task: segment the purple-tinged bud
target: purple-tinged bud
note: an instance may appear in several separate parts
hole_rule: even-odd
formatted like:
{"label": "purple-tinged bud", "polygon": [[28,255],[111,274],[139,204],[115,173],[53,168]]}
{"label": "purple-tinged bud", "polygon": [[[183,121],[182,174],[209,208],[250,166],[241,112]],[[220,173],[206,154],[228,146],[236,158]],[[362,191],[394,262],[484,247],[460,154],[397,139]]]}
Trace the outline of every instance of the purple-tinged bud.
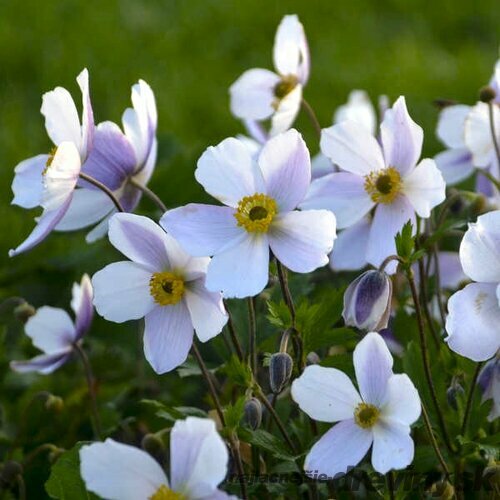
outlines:
{"label": "purple-tinged bud", "polygon": [[320,363],[320,359],[317,353],[315,352],[311,352],[307,354],[306,359],[306,365],[315,365]]}
{"label": "purple-tinged bud", "polygon": [[387,327],[391,311],[392,283],[390,278],[385,272],[376,270],[370,270],[362,274],[351,283],[345,292],[344,297],[344,308],[342,314],[346,325],[355,327],[361,330],[377,332]]}
{"label": "purple-tinged bud", "polygon": [[458,411],[458,403],[457,398],[463,395],[465,391],[458,381],[459,380],[453,379],[451,384],[449,388],[447,389],[446,393],[447,401],[449,405],[453,410]]}
{"label": "purple-tinged bud", "polygon": [[269,365],[270,387],[273,393],[278,394],[282,391],[285,386],[290,379],[293,367],[293,361],[290,355],[284,352],[274,353],[270,358]]}
{"label": "purple-tinged bud", "polygon": [[244,420],[248,425],[251,429],[256,430],[261,425],[262,419],[262,406],[260,402],[257,398],[253,397],[246,401],[244,408]]}

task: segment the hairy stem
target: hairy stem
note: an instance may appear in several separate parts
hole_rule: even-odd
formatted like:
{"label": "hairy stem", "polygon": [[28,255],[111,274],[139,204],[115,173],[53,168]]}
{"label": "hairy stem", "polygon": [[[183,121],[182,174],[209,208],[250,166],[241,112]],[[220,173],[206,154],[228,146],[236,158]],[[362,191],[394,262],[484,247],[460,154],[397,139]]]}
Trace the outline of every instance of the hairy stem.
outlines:
{"label": "hairy stem", "polygon": [[431,424],[425,405],[421,402],[422,413],[427,432],[432,446],[437,457],[440,463],[442,468],[446,475],[446,477],[450,477],[450,472],[445,460],[441,453],[440,449],[433,432]]}
{"label": "hairy stem", "polygon": [[257,373],[257,363],[256,340],[256,328],[255,305],[254,298],[250,296],[247,300],[248,305],[249,321],[249,362],[251,370],[255,378]]}
{"label": "hairy stem", "polygon": [[109,188],[99,181],[88,175],[80,171],[79,177],[84,180],[88,182],[96,187],[106,194],[111,200],[119,212],[125,212],[121,204],[114,194]]}
{"label": "hairy stem", "polygon": [[466,405],[461,428],[461,432],[462,436],[465,436],[472,407],[472,404],[479,374],[481,370],[483,363],[478,363],[474,372],[469,389]]}
{"label": "hairy stem", "polygon": [[308,116],[308,117],[316,132],[319,138],[321,138],[321,126],[311,105],[303,98],[302,99],[301,104],[303,109]]}

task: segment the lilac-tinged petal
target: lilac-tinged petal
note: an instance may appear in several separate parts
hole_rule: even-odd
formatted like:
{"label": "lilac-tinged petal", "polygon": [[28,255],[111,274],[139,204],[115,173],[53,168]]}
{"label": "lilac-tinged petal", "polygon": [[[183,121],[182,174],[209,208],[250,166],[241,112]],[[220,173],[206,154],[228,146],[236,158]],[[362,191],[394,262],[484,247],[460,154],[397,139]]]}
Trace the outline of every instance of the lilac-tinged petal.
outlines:
{"label": "lilac-tinged petal", "polygon": [[363,177],[347,172],[335,172],[314,180],[311,184],[305,200],[300,205],[300,209],[326,209],[331,211],[335,214],[339,228],[344,228],[349,227],[361,220],[372,208],[374,204],[364,187],[364,181]]}
{"label": "lilac-tinged petal", "polygon": [[300,22],[297,15],[287,15],[283,17],[277,30],[274,43],[273,56],[275,68],[282,76],[293,75],[297,75],[302,84],[306,83],[309,76],[310,62],[310,58],[308,46],[303,26]]}
{"label": "lilac-tinged petal", "polygon": [[156,305],[150,291],[149,283],[152,275],[150,271],[135,263],[125,261],[110,264],[95,274],[92,279],[92,283],[94,290],[94,304],[98,313],[107,320],[119,323],[134,319],[140,319],[150,312]]}
{"label": "lilac-tinged petal", "polygon": [[268,139],[268,134],[261,123],[256,120],[244,120],[243,123],[247,131],[251,138],[261,145],[265,144]]}
{"label": "lilac-tinged petal", "polygon": [[490,283],[496,283],[500,282],[500,211],[493,211],[480,216],[476,223],[471,223],[462,240],[459,253],[462,266],[465,274],[475,281]]}
{"label": "lilac-tinged petal", "polygon": [[458,252],[443,251],[438,253],[440,280],[441,287],[445,289],[454,290],[458,288],[462,282],[467,281],[467,277],[463,271]]}
{"label": "lilac-tinged petal", "polygon": [[[376,209],[369,236],[367,251],[367,261],[378,268],[385,258],[396,253],[395,236],[409,220],[415,229],[415,213],[413,207],[405,196],[401,196],[390,204],[379,204]],[[386,272],[390,274],[395,272],[398,263],[393,261],[387,265]]]}
{"label": "lilac-tinged petal", "polygon": [[156,137],[153,140],[149,154],[143,166],[137,170],[132,179],[140,185],[145,186],[147,185],[153,173],[154,169],[156,165],[157,156],[158,144]]}
{"label": "lilac-tinged petal", "polygon": [[320,145],[322,153],[329,158],[344,171],[363,176],[375,171],[385,168],[384,160],[381,149],[376,139],[368,132],[364,126],[352,121],[345,121],[322,130]]}
{"label": "lilac-tinged petal", "polygon": [[302,375],[293,381],[291,391],[292,397],[302,410],[315,420],[325,422],[333,422],[348,419],[353,417],[356,406],[361,403],[361,399],[353,384],[347,375],[338,369],[312,365],[306,367]]}
{"label": "lilac-tinged petal", "polygon": [[195,499],[206,498],[214,498],[210,496],[217,490],[217,486],[223,481],[227,473],[229,457],[226,445],[218,433],[214,421],[208,419],[193,417],[188,417],[184,420],[177,420],[171,432],[170,454],[171,458],[171,484],[173,490],[185,493],[187,497]]}
{"label": "lilac-tinged petal", "polygon": [[362,428],[355,424],[353,420],[349,419],[338,423],[333,427],[318,440],[309,452],[305,460],[304,469],[307,476],[317,476],[319,474],[325,474],[332,478],[338,475],[344,474],[357,465],[361,461],[368,451],[373,441],[372,432]]}
{"label": "lilac-tinged petal", "polygon": [[82,93],[82,118],[81,135],[80,152],[82,159],[86,158],[93,145],[94,131],[94,122],[93,111],[90,98],[88,70],[86,68],[77,76],[77,81]]}
{"label": "lilac-tinged petal", "polygon": [[472,163],[472,156],[468,149],[464,148],[459,149],[454,149],[446,150],[436,155],[434,159],[447,185],[454,185],[466,179],[474,173],[474,167]]}
{"label": "lilac-tinged petal", "polygon": [[385,114],[384,119],[381,125],[381,137],[386,165],[395,167],[400,173],[404,175],[410,171],[416,164],[421,154],[423,139],[423,129],[413,121],[407,110],[405,99],[402,95]]}
{"label": "lilac-tinged petal", "polygon": [[41,205],[43,188],[42,177],[42,173],[46,167],[48,155],[41,154],[34,157],[21,161],[15,168],[15,176],[12,185],[12,189],[14,196],[12,203],[21,207],[28,209]]}
{"label": "lilac-tinged petal", "polygon": [[261,173],[245,144],[234,138],[227,138],[214,147],[210,147],[206,150],[198,161],[195,173],[196,180],[204,187],[205,191],[226,205],[236,207],[243,197],[260,193],[265,193],[265,188]]}
{"label": "lilac-tinged petal", "polygon": [[93,243],[107,235],[109,221],[114,214],[117,213],[116,210],[112,210],[110,214],[107,216],[98,224],[90,231],[86,235],[85,240],[88,244]]}
{"label": "lilac-tinged petal", "polygon": [[222,298],[220,292],[210,292],[205,287],[205,278],[203,277],[186,284],[185,297],[186,304],[190,314],[191,320],[197,336],[203,343],[219,334],[228,320],[228,316],[225,310]]}
{"label": "lilac-tinged petal", "polygon": [[367,266],[366,256],[368,239],[371,226],[371,217],[365,217],[358,222],[340,232],[337,236],[334,247],[330,256],[330,267],[334,270],[342,271],[345,270],[357,270]]}
{"label": "lilac-tinged petal", "polygon": [[436,133],[440,140],[449,148],[464,148],[465,146],[464,138],[465,134],[465,123],[467,116],[472,108],[466,105],[453,105],[445,107],[440,113]]}
{"label": "lilac-tinged petal", "polygon": [[237,222],[234,216],[234,208],[199,204],[188,204],[188,205],[167,211],[162,217],[160,221],[161,226],[176,239],[187,252],[194,256],[210,256],[224,251],[240,243],[246,236],[246,231],[242,228],[237,226]]}
{"label": "lilac-tinged petal", "polygon": [[33,345],[46,353],[50,354],[59,352],[65,349],[73,343],[76,338],[75,327],[68,313],[62,309],[47,306],[43,306],[37,310],[34,316],[30,317],[25,327],[26,334],[32,339]]}
{"label": "lilac-tinged petal", "polygon": [[331,251],[336,237],[336,227],[335,216],[327,210],[307,210],[305,211],[294,211],[277,215],[273,221],[268,234],[270,247],[277,259],[288,268],[295,272],[307,273],[328,264],[328,255]]}
{"label": "lilac-tinged petal", "polygon": [[163,229],[149,218],[133,214],[123,213],[118,213],[112,217],[109,223],[109,238],[111,243],[122,253],[131,260],[148,268],[153,271],[162,271],[170,267],[170,263],[165,245],[166,235]]}
{"label": "lilac-tinged petal", "polygon": [[89,329],[94,315],[93,300],[93,288],[89,276],[84,274],[79,285],[78,283],[73,283],[71,307],[75,313],[75,326],[76,338],[77,340],[83,336]]}
{"label": "lilac-tinged petal", "polygon": [[441,173],[432,159],[424,159],[403,179],[403,187],[404,193],[420,217],[428,218],[432,209],[446,199],[446,185]]}
{"label": "lilac-tinged petal", "polygon": [[347,103],[338,107],[334,115],[334,123],[340,123],[344,121],[353,121],[364,127],[371,135],[375,135],[376,131],[377,119],[376,112],[367,92],[360,90],[353,90],[349,95]]}
{"label": "lilac-tinged petal", "polygon": [[19,373],[24,373],[37,372],[41,374],[50,374],[67,362],[71,353],[71,347],[66,348],[66,349],[49,354],[45,354],[39,355],[29,360],[19,361],[10,361],[10,368]]}
{"label": "lilac-tinged petal", "polygon": [[451,296],[448,302],[448,316],[446,320],[446,330],[448,334],[446,341],[453,351],[474,361],[483,361],[492,357],[500,347],[500,332],[498,328],[500,320],[500,308],[497,296],[495,284],[472,283]]}
{"label": "lilac-tinged petal", "polygon": [[321,153],[316,154],[311,160],[311,172],[313,180],[335,172],[336,169],[331,160]]}
{"label": "lilac-tinged petal", "polygon": [[393,359],[384,340],[378,333],[370,332],[357,344],[353,354],[353,361],[360,393],[365,402],[378,406],[384,401],[387,389],[388,381],[392,374]]}
{"label": "lilac-tinged petal", "polygon": [[170,371],[178,367],[186,360],[193,341],[193,327],[188,309],[184,301],[182,301],[174,305],[162,306],[156,307],[147,314],[145,318],[144,343],[144,350],[145,356],[153,369],[158,374],[162,374]]}
{"label": "lilac-tinged petal", "polygon": [[392,420],[397,421],[405,425],[411,425],[418,420],[421,412],[421,405],[418,392],[410,378],[405,374],[392,374],[388,380],[387,385],[387,390],[385,395],[385,399],[381,407],[381,418],[385,419],[388,418]]}
{"label": "lilac-tinged petal", "polygon": [[271,123],[270,136],[274,136],[288,130],[293,124],[300,110],[302,98],[302,85],[297,84],[291,92],[290,92],[278,102],[276,110],[271,119]]}
{"label": "lilac-tinged petal", "polygon": [[482,401],[483,403],[488,400],[493,400],[493,405],[488,417],[488,421],[492,422],[493,421],[500,416],[500,359],[493,358],[482,368],[478,378],[478,384],[482,392]]}
{"label": "lilac-tinged petal", "polygon": [[241,119],[256,120],[263,120],[269,118],[274,112],[273,104],[275,100],[274,91],[275,86],[280,82],[280,77],[274,73],[265,69],[255,68],[244,72],[231,86],[229,90],[231,98],[231,111],[233,115]]}
{"label": "lilac-tinged petal", "polygon": [[373,427],[373,437],[372,466],[379,473],[384,474],[393,469],[403,469],[410,465],[413,460],[414,454],[414,443],[411,437],[409,426],[388,419],[386,420],[381,420]]}
{"label": "lilac-tinged petal", "polygon": [[162,485],[168,486],[168,479],[158,462],[147,453],[135,447],[119,443],[109,438],[103,443],[95,443],[83,446],[80,451],[80,471],[87,490],[109,500],[145,500],[151,498]]}
{"label": "lilac-tinged petal", "polygon": [[113,191],[121,187],[123,183],[134,171],[136,164],[136,157],[132,146],[127,138],[116,124],[108,121],[99,124],[96,130],[94,138],[94,145],[83,167],[83,172],[93,178],[100,182]]}
{"label": "lilac-tinged petal", "polygon": [[[494,145],[492,139],[488,104],[480,102],[473,107],[467,117],[465,123],[465,144],[472,154],[473,160],[474,167],[488,167],[494,154]],[[500,111],[496,105],[493,109],[495,131],[500,131]]]}
{"label": "lilac-tinged petal", "polygon": [[308,190],[311,179],[311,167],[309,151],[302,137],[296,130],[292,129],[270,139],[264,146],[259,156],[258,161],[267,190],[267,194],[276,201],[281,212],[295,209],[304,198]]}
{"label": "lilac-tinged petal", "polygon": [[206,286],[208,290],[222,292],[225,298],[243,298],[257,295],[262,291],[268,282],[269,262],[269,249],[267,237],[257,233],[248,233],[236,245],[224,250],[213,257],[208,268],[206,280]]}

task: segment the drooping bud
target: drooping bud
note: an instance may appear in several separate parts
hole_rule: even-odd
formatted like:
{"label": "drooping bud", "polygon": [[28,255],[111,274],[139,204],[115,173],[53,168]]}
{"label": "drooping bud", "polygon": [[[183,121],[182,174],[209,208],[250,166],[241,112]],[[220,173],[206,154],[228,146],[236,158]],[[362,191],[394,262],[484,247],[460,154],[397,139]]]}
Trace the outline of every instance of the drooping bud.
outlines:
{"label": "drooping bud", "polygon": [[455,497],[455,491],[453,486],[447,481],[439,481],[435,483],[431,486],[430,493],[433,498],[438,498],[441,500],[453,500]]}
{"label": "drooping bud", "polygon": [[313,365],[318,364],[320,363],[320,359],[317,353],[315,352],[309,352],[306,357],[306,365]]}
{"label": "drooping bud", "polygon": [[458,412],[458,398],[463,395],[465,391],[455,376],[446,392],[447,401],[451,408]]}
{"label": "drooping bud", "polygon": [[262,406],[260,402],[257,398],[253,397],[246,401],[244,408],[244,420],[248,425],[251,429],[255,430],[261,425],[262,419]]}
{"label": "drooping bud", "polygon": [[44,404],[46,409],[49,411],[53,411],[57,413],[59,413],[64,407],[64,402],[62,398],[58,396],[52,395],[54,394],[49,394],[46,399]]}
{"label": "drooping bud", "polygon": [[141,441],[141,445],[142,449],[151,455],[155,456],[160,453],[164,450],[164,444],[160,437],[153,433],[149,433],[143,436]]}
{"label": "drooping bud", "polygon": [[344,298],[344,307],[342,315],[347,326],[353,326],[366,331],[379,331],[387,327],[391,311],[392,283],[390,278],[385,272],[377,270],[369,270],[364,273],[354,280],[345,291]]}
{"label": "drooping bud", "polygon": [[14,315],[17,319],[23,323],[26,323],[30,317],[31,317],[36,314],[36,309],[30,304],[26,302],[24,302],[14,308]]}
{"label": "drooping bud", "polygon": [[490,86],[485,86],[480,89],[479,96],[480,101],[484,103],[489,103],[495,99],[496,95],[495,89]]}
{"label": "drooping bud", "polygon": [[269,365],[270,387],[273,393],[278,394],[282,391],[285,386],[290,379],[293,367],[293,361],[290,355],[285,352],[274,353],[270,358]]}

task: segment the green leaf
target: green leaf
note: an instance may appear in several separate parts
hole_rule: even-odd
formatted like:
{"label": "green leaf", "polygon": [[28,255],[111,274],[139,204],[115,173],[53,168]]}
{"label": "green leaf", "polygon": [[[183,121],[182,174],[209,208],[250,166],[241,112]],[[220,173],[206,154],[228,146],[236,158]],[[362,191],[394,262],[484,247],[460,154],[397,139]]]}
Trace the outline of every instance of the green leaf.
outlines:
{"label": "green leaf", "polygon": [[267,302],[268,313],[267,317],[271,324],[275,326],[280,329],[285,329],[289,326],[291,322],[291,318],[290,313],[284,301],[281,301],[278,303],[271,301]]}
{"label": "green leaf", "polygon": [[405,260],[408,260],[411,256],[414,250],[415,242],[413,235],[413,228],[412,224],[409,219],[395,238],[396,248],[398,256],[399,256]]}
{"label": "green leaf", "polygon": [[207,416],[206,412],[196,407],[179,406],[172,407],[165,405],[160,402],[155,400],[143,399],[140,403],[151,407],[155,412],[156,416],[173,422],[180,419],[183,419],[189,416],[194,416],[202,418],[206,418]]}
{"label": "green leaf", "polygon": [[226,364],[221,370],[227,375],[230,380],[238,385],[245,387],[249,387],[252,382],[252,373],[250,368],[245,362],[240,361],[234,354]]}
{"label": "green leaf", "polygon": [[239,438],[243,441],[249,443],[270,453],[277,459],[293,461],[298,457],[293,455],[280,439],[266,431],[261,429],[253,430],[240,428],[238,431]]}
{"label": "green leaf", "polygon": [[235,403],[228,406],[224,411],[224,415],[226,423],[226,427],[230,429],[234,429],[238,428],[244,413],[244,409],[246,398],[245,396],[241,396]]}
{"label": "green leaf", "polygon": [[94,494],[87,492],[83,481],[80,474],[79,449],[87,443],[83,442],[78,442],[72,449],[67,451],[62,454],[52,467],[50,476],[45,485],[46,491],[51,498],[64,500],[99,499]]}

